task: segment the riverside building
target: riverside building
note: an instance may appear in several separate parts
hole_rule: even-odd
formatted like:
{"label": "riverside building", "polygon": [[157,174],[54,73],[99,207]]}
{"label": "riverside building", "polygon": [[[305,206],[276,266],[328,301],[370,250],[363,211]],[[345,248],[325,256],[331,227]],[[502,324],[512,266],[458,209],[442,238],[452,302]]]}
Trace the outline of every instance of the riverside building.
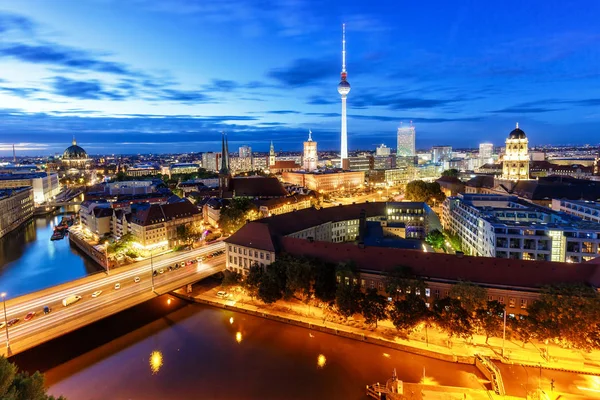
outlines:
{"label": "riverside building", "polygon": [[28,220],[33,214],[34,205],[33,196],[33,189],[30,187],[18,187],[16,188],[0,190],[0,237],[1,237],[16,228],[24,222]]}
{"label": "riverside building", "polygon": [[515,196],[490,194],[461,194],[447,198],[443,204],[442,223],[444,228],[461,238],[463,250],[468,255],[531,260],[566,262],[578,262],[587,261],[600,256],[600,224],[583,220],[576,216],[558,212],[530,203]]}

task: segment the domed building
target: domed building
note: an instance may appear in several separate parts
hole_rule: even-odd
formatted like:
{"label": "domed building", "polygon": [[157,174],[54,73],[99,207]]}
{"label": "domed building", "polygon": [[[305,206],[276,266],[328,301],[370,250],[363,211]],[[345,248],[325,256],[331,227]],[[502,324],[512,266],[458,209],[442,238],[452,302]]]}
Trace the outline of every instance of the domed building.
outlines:
{"label": "domed building", "polygon": [[515,129],[510,132],[506,142],[505,154],[503,160],[503,168],[502,179],[515,181],[520,180],[525,180],[529,179],[529,164],[530,160],[528,152],[528,140],[524,131],[520,129],[517,122]]}
{"label": "domed building", "polygon": [[85,150],[81,147],[77,145],[75,138],[73,138],[72,145],[70,146],[63,152],[62,163],[66,168],[71,169],[84,169],[89,166],[91,160],[88,156]]}

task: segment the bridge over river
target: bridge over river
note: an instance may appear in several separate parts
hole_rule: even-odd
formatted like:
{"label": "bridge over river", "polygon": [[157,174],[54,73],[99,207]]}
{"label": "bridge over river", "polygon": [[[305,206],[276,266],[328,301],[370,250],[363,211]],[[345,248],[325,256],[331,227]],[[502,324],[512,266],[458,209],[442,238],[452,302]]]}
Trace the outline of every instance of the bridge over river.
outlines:
{"label": "bridge over river", "polygon": [[[148,260],[112,270],[108,273],[101,273],[79,279],[16,298],[7,300],[5,304],[6,320],[19,319],[17,323],[7,329],[4,325],[0,331],[0,342],[6,342],[6,346],[0,346],[2,355],[9,356],[19,353],[133,306],[137,305],[155,297],[196,282],[225,269],[225,255],[221,255],[169,271],[167,267],[226,249],[224,242],[218,242],[184,253],[172,253],[154,258],[152,263]],[[70,295],[82,296],[81,300],[65,307],[61,302]],[[36,314],[30,321],[25,321],[24,317],[33,310]],[[94,299],[91,294],[99,290],[103,292]],[[43,310],[47,305],[52,311],[48,314],[44,314]],[[4,316],[0,314],[0,321],[4,321]],[[152,271],[158,271],[155,277]],[[120,287],[116,289],[117,282]]]}

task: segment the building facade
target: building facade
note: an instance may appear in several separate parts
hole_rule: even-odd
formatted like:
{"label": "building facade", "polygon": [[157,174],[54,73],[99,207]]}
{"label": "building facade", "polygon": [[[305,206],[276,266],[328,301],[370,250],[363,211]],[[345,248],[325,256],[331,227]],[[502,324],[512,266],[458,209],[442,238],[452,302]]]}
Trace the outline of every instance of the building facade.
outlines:
{"label": "building facade", "polygon": [[203,168],[209,171],[218,172],[220,168],[221,153],[211,152],[202,153],[202,168]]}
{"label": "building facade", "polygon": [[397,157],[412,157],[416,156],[416,133],[414,125],[409,127],[399,127],[397,131]]}
{"label": "building facade", "polygon": [[551,210],[520,199],[515,196],[488,194],[459,194],[458,196],[447,198],[443,204],[442,223],[445,229],[459,236],[462,242],[462,247],[466,254],[478,256],[531,260],[565,262],[579,262],[588,261],[600,256],[600,224],[583,220],[577,217]]}
{"label": "building facade", "polygon": [[382,144],[376,148],[376,156],[390,156],[391,154],[391,149],[384,144]]}
{"label": "building facade", "polygon": [[312,140],[312,133],[310,130],[308,140],[303,143],[303,169],[308,172],[311,172],[317,169],[318,158],[317,147],[317,142]]}
{"label": "building facade", "polygon": [[36,172],[38,173],[22,174],[8,174],[0,175],[0,189],[7,189],[31,186],[33,190],[34,203],[37,205],[41,204],[54,198],[60,192],[59,179],[57,174],[42,172]]}
{"label": "building facade", "polygon": [[17,187],[9,189],[4,189],[0,190],[0,237],[2,237],[22,224],[32,217],[34,209],[33,189],[30,187]]}
{"label": "building facade", "polygon": [[556,199],[552,199],[552,209],[556,211],[564,212],[571,215],[574,215],[584,220],[600,223],[600,203],[593,201],[574,200]]}
{"label": "building facade", "polygon": [[450,146],[433,146],[431,151],[432,153],[432,160],[430,160],[434,163],[442,163],[448,161],[452,158],[452,147]]}
{"label": "building facade", "polygon": [[517,122],[516,128],[511,132],[506,140],[506,146],[503,161],[503,166],[502,179],[511,180],[525,180],[529,179],[529,167],[530,159],[528,151],[528,140],[525,134],[525,132],[520,129]]}
{"label": "building facade", "polygon": [[357,188],[365,183],[365,171],[333,171],[331,172],[318,172],[314,173],[292,172],[283,172],[282,176],[282,180],[287,183],[305,187],[311,190],[322,192],[329,192],[339,190],[344,190]]}

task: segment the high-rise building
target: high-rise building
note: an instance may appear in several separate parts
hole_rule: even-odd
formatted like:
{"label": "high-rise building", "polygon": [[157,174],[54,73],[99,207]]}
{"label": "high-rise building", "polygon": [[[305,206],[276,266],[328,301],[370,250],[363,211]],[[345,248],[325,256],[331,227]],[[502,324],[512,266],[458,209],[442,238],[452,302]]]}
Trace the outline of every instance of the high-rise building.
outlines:
{"label": "high-rise building", "polygon": [[341,163],[340,167],[344,169],[349,169],[348,156],[347,131],[346,102],[346,98],[351,89],[350,85],[347,81],[346,63],[345,34],[345,24],[343,24],[342,51],[342,65],[341,80],[338,86],[338,92],[341,96],[342,104],[341,127],[341,148],[340,155]]}
{"label": "high-rise building", "polygon": [[376,156],[389,156],[391,153],[391,149],[384,144],[382,144],[376,148]]}
{"label": "high-rise building", "polygon": [[492,143],[481,143],[479,146],[479,157],[482,161],[482,164],[489,163],[491,160],[493,156],[493,152],[494,146]]}
{"label": "high-rise building", "polygon": [[415,127],[411,125],[410,127],[399,127],[397,133],[397,157],[414,157],[416,154],[415,144],[416,136]]}
{"label": "high-rise building", "polygon": [[202,153],[202,168],[207,169],[205,170],[216,172],[218,171],[220,167],[221,153],[209,152],[204,152],[206,153]]}
{"label": "high-rise building", "polygon": [[317,151],[317,142],[312,140],[312,133],[309,129],[309,135],[308,140],[304,142],[303,161],[303,166],[304,170],[309,172],[313,171],[317,169],[318,154]]}
{"label": "high-rise building", "polygon": [[252,150],[250,146],[245,145],[240,147],[239,148],[239,157],[242,158],[251,158],[252,156]]}
{"label": "high-rise building", "polygon": [[502,178],[508,180],[524,180],[529,179],[529,167],[528,140],[524,131],[521,131],[517,122],[515,130],[511,131],[506,141],[506,148],[503,160],[503,171]]}
{"label": "high-rise building", "polygon": [[450,146],[433,146],[432,149],[432,160],[430,160],[434,163],[442,163],[448,161],[452,158],[452,147]]}

